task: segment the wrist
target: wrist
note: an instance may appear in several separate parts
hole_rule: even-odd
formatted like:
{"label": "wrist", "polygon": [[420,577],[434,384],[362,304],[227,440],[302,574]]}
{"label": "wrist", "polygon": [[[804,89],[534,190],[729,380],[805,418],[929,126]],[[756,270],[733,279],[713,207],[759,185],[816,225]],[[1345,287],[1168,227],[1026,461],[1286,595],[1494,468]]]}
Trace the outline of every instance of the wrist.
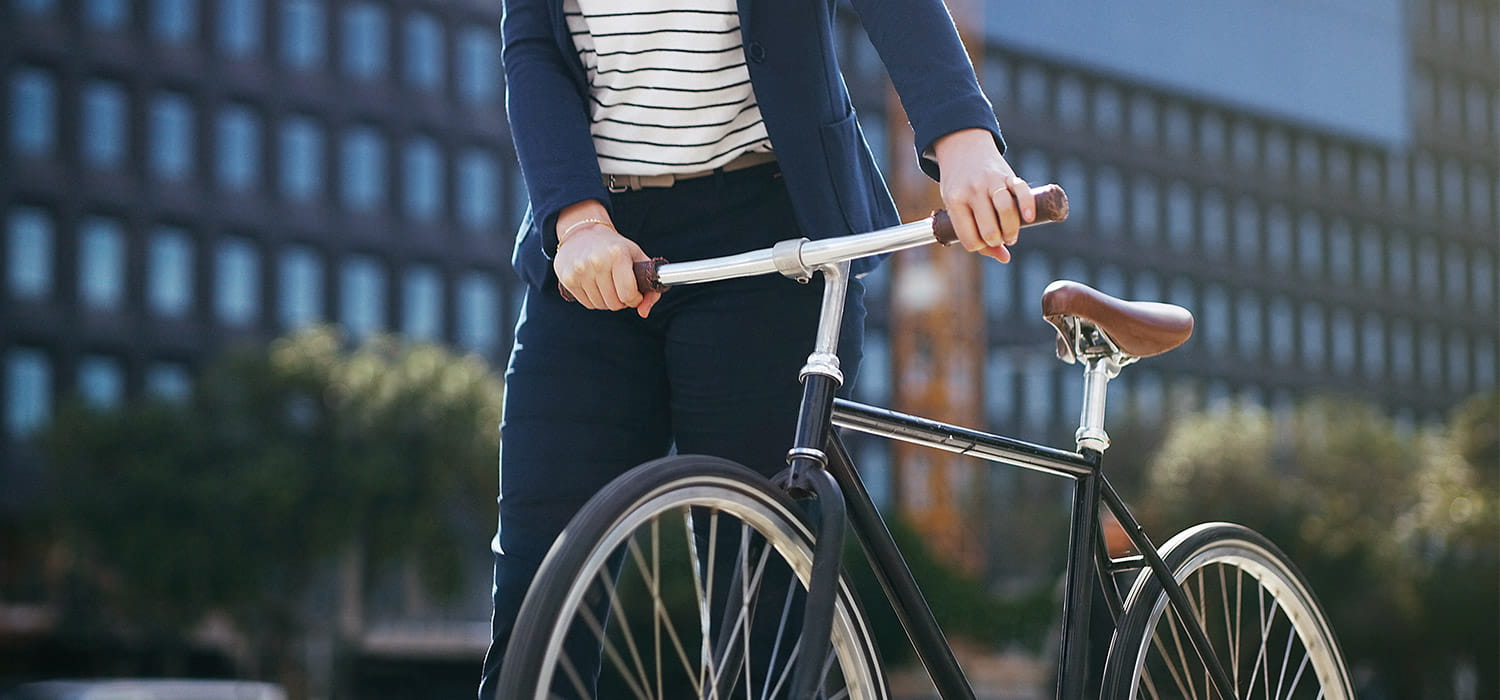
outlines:
{"label": "wrist", "polygon": [[956,154],[970,154],[988,148],[998,153],[993,134],[986,129],[978,128],[967,128],[945,134],[934,141],[932,147],[933,155],[939,162]]}
{"label": "wrist", "polygon": [[595,217],[587,217],[572,222],[559,231],[556,250],[560,250],[567,241],[581,231],[594,226],[601,226],[613,232],[617,232],[614,226],[606,219]]}

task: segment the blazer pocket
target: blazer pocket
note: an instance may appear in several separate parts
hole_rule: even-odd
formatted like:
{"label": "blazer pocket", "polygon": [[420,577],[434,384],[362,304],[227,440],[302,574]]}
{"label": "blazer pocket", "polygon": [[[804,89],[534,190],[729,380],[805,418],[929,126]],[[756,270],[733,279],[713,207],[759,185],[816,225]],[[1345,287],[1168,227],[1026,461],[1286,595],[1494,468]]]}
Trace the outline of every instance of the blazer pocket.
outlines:
{"label": "blazer pocket", "polygon": [[820,127],[820,136],[824,153],[824,162],[837,204],[851,232],[865,232],[874,229],[875,192],[877,187],[879,175],[862,133],[857,116],[852,110],[847,117]]}

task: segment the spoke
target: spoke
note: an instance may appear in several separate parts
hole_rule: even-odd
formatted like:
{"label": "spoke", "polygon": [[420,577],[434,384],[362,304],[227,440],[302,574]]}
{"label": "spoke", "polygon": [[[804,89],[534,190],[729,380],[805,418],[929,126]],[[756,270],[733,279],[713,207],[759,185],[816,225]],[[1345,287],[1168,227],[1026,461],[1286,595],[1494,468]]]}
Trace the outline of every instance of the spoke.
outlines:
{"label": "spoke", "polygon": [[[562,655],[559,659],[559,663],[563,668],[564,674],[569,680],[580,698],[586,698],[591,694],[589,689],[568,657]],[[551,695],[550,688],[548,694]]]}
{"label": "spoke", "polygon": [[[1238,692],[1239,684],[1239,642],[1237,621],[1239,617],[1238,607],[1233,608],[1234,617],[1231,621],[1231,609],[1228,598],[1228,591],[1224,573],[1227,566],[1219,563],[1216,567],[1219,579],[1219,584],[1225,622],[1225,632],[1229,649],[1229,658],[1231,666],[1231,673],[1235,691]],[[1236,604],[1239,597],[1237,591]]]}
{"label": "spoke", "polygon": [[1153,681],[1152,681],[1149,669],[1142,668],[1142,673],[1141,680],[1144,684],[1151,698],[1155,700],[1160,700],[1161,696],[1159,692],[1156,689]]}
{"label": "spoke", "polygon": [[1197,624],[1203,632],[1206,648],[1201,656],[1203,662],[1203,686],[1206,690],[1213,687],[1209,665],[1209,657],[1216,656],[1212,643],[1207,622],[1206,603],[1206,597],[1204,591],[1204,584],[1205,576],[1200,572],[1194,575],[1197,586],[1196,608],[1194,611]]}
{"label": "spoke", "polygon": [[[699,611],[699,624],[701,636],[706,639],[708,635],[709,605],[706,587],[699,564],[703,560],[699,555],[693,520],[692,508],[685,505],[682,509],[685,535],[689,554],[688,565],[693,577],[694,593],[697,599]],[[704,682],[702,664],[700,664],[700,669],[694,683],[699,696],[702,697],[702,687]],[[676,641],[675,631],[672,640]],[[689,669],[689,676],[694,675]]]}
{"label": "spoke", "polygon": [[[621,599],[617,593],[618,587],[612,579],[607,568],[601,568],[596,575],[603,588],[611,609],[624,637],[637,674],[643,686],[649,687],[649,677],[646,671]],[[648,578],[646,581],[651,590],[653,601],[660,601],[661,597],[657,580]],[[637,539],[633,537],[629,540],[628,548],[632,555],[639,562],[641,558]],[[641,571],[641,576],[646,579],[646,571]]]}
{"label": "spoke", "polygon": [[788,662],[783,668],[771,693],[771,697],[776,697],[782,688],[790,679],[791,672],[795,665],[794,661],[798,656],[803,642],[799,633],[797,642],[794,645],[789,655]]}
{"label": "spoke", "polygon": [[[625,669],[625,663],[617,647],[604,633],[603,624],[586,605],[578,608],[583,620],[594,633],[597,640],[601,642],[606,657],[614,664],[617,669]],[[621,673],[622,677],[626,682],[635,696],[642,700],[647,700],[647,695],[636,679],[632,678],[627,674]]]}
{"label": "spoke", "polygon": [[[1172,657],[1161,638],[1159,633],[1152,634],[1152,640],[1162,657],[1164,665],[1178,689],[1179,693],[1184,697],[1193,697],[1183,679],[1172,662]],[[1163,612],[1164,621],[1175,639],[1177,636],[1171,617],[1173,613],[1170,605]],[[1179,642],[1178,647],[1180,659],[1181,646]],[[1183,659],[1184,669],[1187,667]]]}
{"label": "spoke", "polygon": [[[771,687],[771,677],[774,672],[780,648],[786,633],[786,629],[797,588],[797,580],[795,576],[790,576],[787,588],[787,592],[777,630],[775,641],[769,657],[765,681],[762,693],[761,700],[769,700],[770,696],[768,694]],[[787,664],[790,665],[790,658]]]}
{"label": "spoke", "polygon": [[[660,624],[653,624],[653,641],[655,676],[657,683],[657,698],[664,698],[661,645],[661,635]],[[652,575],[655,580],[660,581],[660,519],[652,519]]]}
{"label": "spoke", "polygon": [[1293,642],[1297,639],[1295,627],[1290,624],[1290,618],[1288,618],[1288,633],[1286,647],[1283,653],[1277,683],[1276,698],[1288,697],[1281,694],[1282,686],[1286,679],[1287,675],[1287,669],[1292,653]]}
{"label": "spoke", "polygon": [[705,577],[705,597],[703,601],[703,612],[700,622],[702,631],[701,654],[703,658],[702,671],[706,674],[700,687],[700,695],[702,686],[707,686],[712,697],[718,697],[718,691],[713,682],[719,674],[715,667],[717,661],[713,656],[711,622],[712,617],[710,608],[713,599],[714,573],[717,551],[718,510],[711,510],[708,535],[708,546],[707,571]]}
{"label": "spoke", "polygon": [[[1286,698],[1293,698],[1296,690],[1305,671],[1308,667],[1310,660],[1309,654],[1304,654],[1291,684],[1287,690]],[[1320,688],[1320,698],[1322,693]]]}
{"label": "spoke", "polygon": [[1180,616],[1169,602],[1168,609],[1170,613],[1169,628],[1172,633],[1172,640],[1182,664],[1182,674],[1187,685],[1188,697],[1197,697],[1196,688],[1190,671],[1191,667],[1191,658],[1187,653],[1183,643],[1181,632],[1186,632],[1186,622],[1179,620]]}

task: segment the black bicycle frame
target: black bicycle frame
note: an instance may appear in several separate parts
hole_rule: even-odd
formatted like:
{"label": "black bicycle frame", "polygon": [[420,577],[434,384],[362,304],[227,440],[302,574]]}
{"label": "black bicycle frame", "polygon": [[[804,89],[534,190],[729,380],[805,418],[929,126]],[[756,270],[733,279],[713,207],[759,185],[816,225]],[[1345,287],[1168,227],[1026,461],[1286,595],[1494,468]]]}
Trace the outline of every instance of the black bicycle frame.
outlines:
{"label": "black bicycle frame", "polygon": [[[1204,659],[1221,697],[1234,699],[1233,686],[1209,644],[1173,574],[1101,471],[1102,455],[1095,451],[1069,452],[841,399],[833,400],[831,423],[836,426],[1072,479],[1074,486],[1063,603],[1057,697],[1063,700],[1083,700],[1088,689],[1090,600],[1095,582],[1102,587],[1111,616],[1118,622],[1122,602],[1110,575],[1146,566],[1161,583],[1200,656]],[[826,470],[839,485],[840,504],[916,652],[943,700],[974,700],[975,695],[889,531],[854,468],[851,457],[838,434],[830,426],[826,435]],[[1140,556],[1111,560],[1100,537],[1099,510],[1102,504],[1119,520]]]}

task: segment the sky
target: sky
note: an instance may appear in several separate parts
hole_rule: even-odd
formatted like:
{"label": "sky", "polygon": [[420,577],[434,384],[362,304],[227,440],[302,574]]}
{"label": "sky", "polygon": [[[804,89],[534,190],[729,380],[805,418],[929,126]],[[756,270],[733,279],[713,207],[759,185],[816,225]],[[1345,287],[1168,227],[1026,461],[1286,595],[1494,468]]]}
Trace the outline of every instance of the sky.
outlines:
{"label": "sky", "polygon": [[1180,90],[1398,148],[1411,139],[1406,103],[1411,63],[1401,0],[1031,0],[989,0],[984,4],[988,41],[1139,79],[1163,87]]}

